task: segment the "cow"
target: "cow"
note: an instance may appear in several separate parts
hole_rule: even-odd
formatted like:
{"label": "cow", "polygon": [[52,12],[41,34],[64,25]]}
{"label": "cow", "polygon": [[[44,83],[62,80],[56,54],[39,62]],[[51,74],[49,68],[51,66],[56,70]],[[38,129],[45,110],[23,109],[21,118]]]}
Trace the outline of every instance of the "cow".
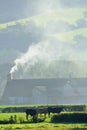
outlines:
{"label": "cow", "polygon": [[46,114],[48,113],[48,108],[46,107],[38,107],[37,109],[37,113],[40,114],[41,117],[41,114],[44,114],[44,118],[46,118]]}
{"label": "cow", "polygon": [[56,113],[59,114],[62,110],[63,112],[63,107],[55,107],[57,106],[51,107],[49,105],[48,110],[48,115],[50,118],[50,113]]}
{"label": "cow", "polygon": [[36,118],[37,120],[37,110],[34,108],[30,108],[26,109],[25,113],[26,111],[26,118],[28,121],[28,117],[29,115],[33,117],[33,122]]}

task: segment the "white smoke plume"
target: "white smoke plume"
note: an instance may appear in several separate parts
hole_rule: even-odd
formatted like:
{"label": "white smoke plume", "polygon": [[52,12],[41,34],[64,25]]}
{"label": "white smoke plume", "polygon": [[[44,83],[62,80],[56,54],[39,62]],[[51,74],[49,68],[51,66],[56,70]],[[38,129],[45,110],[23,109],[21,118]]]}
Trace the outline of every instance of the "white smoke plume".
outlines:
{"label": "white smoke plume", "polygon": [[62,55],[60,55],[61,53],[62,45],[59,44],[59,46],[57,43],[53,43],[53,44],[48,41],[43,41],[45,42],[41,42],[37,44],[30,46],[26,53],[22,54],[21,57],[17,58],[14,62],[15,65],[12,67],[10,73],[12,73],[17,72],[19,67],[21,66],[22,67],[26,65],[26,64],[31,65],[33,65],[38,62],[41,61],[44,63],[52,62],[53,60],[57,59]]}
{"label": "white smoke plume", "polygon": [[[54,58],[59,57],[60,53],[59,55],[61,48],[60,44],[58,47],[57,43],[55,46],[54,43],[52,44],[49,42],[50,38],[46,38],[49,40],[45,41],[42,41],[39,43],[31,45],[28,49],[26,53],[22,54],[19,58],[17,58],[14,62],[15,65],[11,68],[10,73],[13,73],[18,71],[20,67],[22,67],[26,65],[27,63],[30,67],[30,65],[34,65],[35,63],[40,61],[48,63],[48,61],[52,61]],[[57,7],[61,7],[60,4],[59,0],[58,1],[54,2],[54,0],[44,0],[46,1],[39,0],[39,2],[35,2],[36,6],[37,13],[38,11],[40,14],[47,13],[51,15],[51,14],[55,9],[56,2],[57,2]],[[47,34],[46,35],[46,31],[47,33],[51,31],[50,30],[49,28],[48,32],[46,27],[45,30],[42,31],[45,32],[45,37]],[[28,2],[26,8],[28,9],[28,4],[31,4],[29,3]],[[25,11],[27,14],[28,15],[27,11],[29,10]],[[31,2],[33,6],[34,3]],[[44,33],[43,34],[44,36]]]}
{"label": "white smoke plume", "polygon": [[[41,61],[41,62],[46,64],[46,65],[50,63],[48,62],[52,62],[57,59],[60,59],[60,57],[67,58],[67,59],[72,57],[72,50],[70,50],[69,46],[65,45],[63,45],[65,44],[58,41],[57,39],[57,42],[55,37],[55,41],[53,36],[57,30],[58,35],[61,31],[65,31],[66,27],[68,26],[66,22],[64,22],[61,24],[60,25],[61,21],[60,19],[59,24],[58,26],[57,22],[58,23],[57,19],[56,21],[54,16],[53,21],[53,23],[51,18],[51,22],[50,20],[46,27],[44,24],[43,26],[43,35],[45,35],[46,39],[47,40],[42,40],[42,41],[36,44],[36,43],[30,46],[29,47],[26,53],[22,54],[19,58],[17,58],[14,62],[15,65],[11,68],[10,73],[15,73],[19,71],[21,67],[26,67],[27,69],[27,66],[32,66]],[[54,0],[48,0],[44,1],[40,0],[41,1],[37,4],[37,8],[38,12],[45,13],[45,14],[47,13],[51,15],[55,10],[55,9],[59,9],[58,10],[62,8],[63,11],[63,9],[59,1],[54,2]],[[57,2],[57,6],[56,4]]]}

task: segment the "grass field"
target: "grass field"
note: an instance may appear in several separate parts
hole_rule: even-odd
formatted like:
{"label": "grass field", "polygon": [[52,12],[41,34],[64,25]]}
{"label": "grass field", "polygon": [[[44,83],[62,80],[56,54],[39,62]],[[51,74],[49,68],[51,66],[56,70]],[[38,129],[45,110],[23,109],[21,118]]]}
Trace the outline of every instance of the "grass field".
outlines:
{"label": "grass field", "polygon": [[[41,115],[41,118],[40,115],[38,119],[42,119],[44,120],[39,121],[41,122],[33,123],[32,119],[33,118],[29,116],[29,120],[27,122],[26,117],[26,116],[25,112],[13,112],[2,113],[2,110],[6,108],[9,108],[10,110],[16,107],[19,111],[19,108],[22,108],[23,110],[23,107],[29,107],[28,105],[24,106],[1,106],[0,109],[0,130],[20,130],[18,129],[23,130],[30,130],[28,129],[33,130],[87,130],[87,123],[63,123],[65,122],[61,123],[53,123],[51,122],[51,118],[47,117],[49,116],[47,115],[45,120],[44,117],[44,115]],[[75,108],[73,109],[78,108],[82,105],[65,105],[66,108],[67,106],[70,110],[74,107]],[[11,117],[13,117],[13,120],[16,114],[16,122],[9,122],[9,123],[6,121],[11,121]],[[87,115],[86,108],[87,107],[85,104],[85,106],[83,105],[85,109],[81,112],[78,113],[86,113]],[[69,113],[74,113],[72,112],[62,112],[60,115],[66,114],[69,115]],[[32,107],[38,107],[34,105],[33,106],[29,106]],[[51,113],[51,117],[54,115],[54,114]]]}
{"label": "grass field", "polygon": [[[43,122],[35,123],[31,122],[27,122],[26,120],[25,113],[0,113],[0,120],[6,121],[4,120],[9,120],[12,115],[14,117],[15,114],[17,117],[17,123],[13,124],[0,124],[0,130],[19,130],[17,129],[26,130],[30,130],[28,129],[33,130],[87,130],[87,124],[85,123],[80,123],[82,124],[77,123],[73,124],[75,123],[50,123],[50,117],[49,119],[47,115],[46,121],[45,119]],[[25,123],[21,123],[20,125],[21,120],[22,122],[24,119]],[[29,117],[29,121],[30,120],[33,118]],[[42,117],[43,119],[43,116]]]}
{"label": "grass field", "polygon": [[35,130],[87,130],[87,124],[57,124],[49,123],[43,122],[45,123],[39,123],[25,124],[12,124],[4,125],[0,125],[0,130],[19,130],[17,129],[26,130],[30,130],[28,129]]}

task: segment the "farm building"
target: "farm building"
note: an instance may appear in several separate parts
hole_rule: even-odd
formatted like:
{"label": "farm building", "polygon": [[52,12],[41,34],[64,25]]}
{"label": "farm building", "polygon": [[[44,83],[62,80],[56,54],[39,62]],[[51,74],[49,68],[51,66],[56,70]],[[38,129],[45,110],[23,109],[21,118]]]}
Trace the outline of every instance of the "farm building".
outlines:
{"label": "farm building", "polygon": [[52,78],[44,79],[46,78],[40,79],[11,79],[9,76],[9,79],[7,81],[6,87],[4,91],[3,98],[4,102],[8,104],[66,104],[70,103],[72,104],[79,103],[77,104],[83,103],[81,104],[87,103],[86,99],[87,95],[87,78],[69,78],[71,79],[65,78]]}

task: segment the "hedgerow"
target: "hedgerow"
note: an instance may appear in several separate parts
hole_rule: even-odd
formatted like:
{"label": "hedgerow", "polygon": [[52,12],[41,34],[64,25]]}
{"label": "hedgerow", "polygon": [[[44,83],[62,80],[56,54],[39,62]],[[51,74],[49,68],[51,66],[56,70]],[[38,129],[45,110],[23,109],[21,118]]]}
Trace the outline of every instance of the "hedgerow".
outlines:
{"label": "hedgerow", "polygon": [[73,112],[75,113],[62,113],[57,115],[53,115],[51,118],[51,122],[56,123],[87,123],[87,113],[77,112]]}

